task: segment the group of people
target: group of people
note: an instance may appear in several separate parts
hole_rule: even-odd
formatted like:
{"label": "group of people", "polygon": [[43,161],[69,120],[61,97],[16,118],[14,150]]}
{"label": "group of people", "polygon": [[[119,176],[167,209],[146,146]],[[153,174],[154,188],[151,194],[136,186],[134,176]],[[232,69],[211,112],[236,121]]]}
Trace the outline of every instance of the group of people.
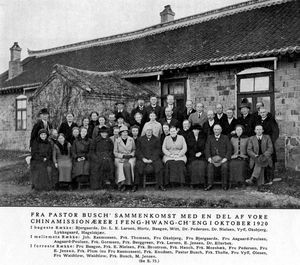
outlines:
{"label": "group of people", "polygon": [[164,191],[168,187],[188,185],[192,188],[203,187],[206,191],[211,190],[216,182],[220,182],[225,191],[233,185],[238,186],[272,183],[276,158],[275,143],[279,135],[279,130],[276,120],[264,107],[263,102],[258,102],[256,112],[250,113],[251,106],[247,103],[243,103],[239,106],[241,115],[238,119],[234,117],[235,111],[233,107],[227,109],[225,114],[221,104],[216,105],[215,112],[211,109],[205,111],[203,103],[197,103],[194,110],[192,100],[187,101],[184,109],[180,110],[175,106],[174,95],[168,95],[166,107],[158,106],[156,96],[150,97],[150,104],[146,107],[143,99],[138,100],[138,106],[129,113],[125,109],[124,102],[116,102],[116,111],[112,112],[106,117],[100,115],[94,111],[89,116],[82,119],[80,126],[74,122],[74,116],[71,112],[66,114],[66,119],[57,129],[53,128],[49,120],[49,113],[47,109],[42,109],[39,114],[40,118],[32,130],[30,142],[32,187],[37,190],[46,190],[63,188],[74,189],[81,183],[89,183],[91,189],[99,189],[111,187],[123,191],[130,189],[134,192],[142,185],[145,178],[152,176],[155,180],[157,188]]}

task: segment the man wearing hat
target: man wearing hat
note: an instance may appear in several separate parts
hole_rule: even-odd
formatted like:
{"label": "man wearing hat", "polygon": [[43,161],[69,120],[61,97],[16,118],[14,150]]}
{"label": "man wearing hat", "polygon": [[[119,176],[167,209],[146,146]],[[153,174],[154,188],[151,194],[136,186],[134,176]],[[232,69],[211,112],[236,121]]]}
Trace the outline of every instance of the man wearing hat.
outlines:
{"label": "man wearing hat", "polygon": [[237,124],[243,125],[245,129],[244,134],[248,136],[249,137],[254,135],[254,122],[253,117],[250,113],[250,109],[251,109],[250,105],[248,102],[244,102],[240,105],[239,109],[240,108],[241,115],[237,120]]}
{"label": "man wearing hat", "polygon": [[[161,148],[160,139],[153,135],[153,130],[150,125],[146,125],[145,131],[145,135],[137,139],[137,144],[136,155],[137,159],[136,166],[136,177],[134,183],[134,187],[133,191],[136,191],[143,177],[143,174],[151,173],[154,172],[157,184],[157,188],[161,190],[165,190],[163,180],[163,165],[161,159]],[[151,171],[153,172],[146,172]]]}
{"label": "man wearing hat", "polygon": [[135,122],[135,117],[136,113],[140,113],[142,116],[141,124],[144,125],[147,120],[146,117],[147,110],[146,112],[145,102],[144,99],[140,98],[139,98],[137,102],[138,104],[138,106],[131,111],[131,123],[129,124],[134,125],[136,121]]}
{"label": "man wearing hat", "polygon": [[122,101],[118,101],[117,103],[116,101],[116,105],[115,103],[117,109],[114,113],[117,120],[117,117],[121,116],[123,117],[125,122],[128,124],[130,124],[131,119],[130,118],[130,114],[124,109],[125,103]]}
{"label": "man wearing hat", "polygon": [[39,115],[39,119],[33,127],[32,129],[30,141],[30,147],[31,147],[34,140],[38,138],[38,133],[41,129],[45,129],[48,133],[49,136],[50,131],[52,128],[52,126],[50,122],[48,121],[49,117],[49,113],[47,109],[45,108],[44,108],[40,110]]}
{"label": "man wearing hat", "polygon": [[273,164],[272,158],[273,148],[272,142],[270,136],[263,134],[263,125],[255,125],[255,136],[252,136],[249,140],[247,148],[247,152],[250,158],[249,166],[253,171],[250,179],[246,179],[246,184],[253,185],[256,181],[259,186],[260,185],[264,184],[265,170],[266,167],[272,168]]}
{"label": "man wearing hat", "polygon": [[225,135],[221,134],[222,130],[221,126],[219,124],[215,124],[213,128],[214,133],[213,135],[209,135],[206,143],[205,150],[205,154],[208,161],[207,173],[208,177],[208,185],[206,191],[213,189],[214,179],[214,174],[216,169],[220,167],[221,171],[222,184],[222,188],[227,191],[228,187],[228,162],[230,159],[232,151],[232,147],[228,137]]}

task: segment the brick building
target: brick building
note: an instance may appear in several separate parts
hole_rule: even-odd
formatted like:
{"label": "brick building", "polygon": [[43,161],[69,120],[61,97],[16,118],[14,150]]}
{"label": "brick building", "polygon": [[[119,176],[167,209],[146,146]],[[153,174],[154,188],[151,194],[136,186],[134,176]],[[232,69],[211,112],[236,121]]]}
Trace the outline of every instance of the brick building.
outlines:
{"label": "brick building", "polygon": [[141,30],[40,51],[29,51],[29,56],[21,62],[20,57],[21,48],[16,43],[11,49],[12,56],[8,71],[0,76],[0,96],[1,102],[0,115],[0,148],[25,148],[24,139],[28,137],[32,124],[31,116],[34,111],[29,97],[45,83],[56,64],[94,72],[114,72],[131,83],[143,88],[138,89],[149,89],[160,96],[163,105],[167,94],[174,94],[177,106],[183,106],[187,99],[191,99],[195,102],[203,102],[207,108],[213,108],[219,101],[225,108],[233,104],[238,106],[245,97],[254,107],[257,100],[262,100],[278,122],[280,127],[280,138],[277,143],[279,152],[279,160],[295,167],[300,163],[299,149],[300,121],[300,46],[300,3],[296,0],[255,0],[180,19],[174,20],[175,14],[168,5],[161,13],[161,23]]}

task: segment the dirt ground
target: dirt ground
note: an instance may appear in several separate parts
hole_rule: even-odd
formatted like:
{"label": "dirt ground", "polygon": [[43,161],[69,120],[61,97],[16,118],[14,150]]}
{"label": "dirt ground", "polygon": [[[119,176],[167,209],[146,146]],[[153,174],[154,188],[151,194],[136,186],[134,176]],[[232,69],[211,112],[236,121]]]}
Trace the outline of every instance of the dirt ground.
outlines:
{"label": "dirt ground", "polygon": [[237,208],[300,208],[300,174],[293,172],[279,172],[277,177],[282,177],[283,181],[274,183],[272,186],[267,186],[258,191],[257,188],[251,187],[235,189],[231,189],[227,191],[223,191],[219,186],[210,191],[204,191],[201,189],[191,189],[187,187],[169,189],[165,192],[156,190],[152,186],[145,189],[139,189],[136,193],[128,192],[121,193],[115,190],[104,190],[94,191],[87,189],[68,191],[37,192],[31,189],[30,178],[30,174],[24,159],[24,154],[13,154],[9,157],[5,156],[6,160],[2,158],[0,153],[0,206],[57,206],[102,207],[182,207]]}

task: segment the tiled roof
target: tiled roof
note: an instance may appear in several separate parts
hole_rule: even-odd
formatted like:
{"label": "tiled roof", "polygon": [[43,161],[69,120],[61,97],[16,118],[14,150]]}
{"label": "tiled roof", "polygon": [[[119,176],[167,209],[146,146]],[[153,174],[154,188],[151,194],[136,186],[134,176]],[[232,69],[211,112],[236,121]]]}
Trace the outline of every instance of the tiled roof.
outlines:
{"label": "tiled roof", "polygon": [[[217,12],[212,11],[206,16],[202,15],[194,16],[176,21],[166,25],[166,30],[121,41],[117,36],[114,42],[112,37],[109,43],[91,44],[96,45],[62,52],[58,50],[36,52],[32,52],[32,56],[24,60],[23,66],[24,72],[15,78],[7,81],[7,72],[0,77],[0,87],[15,86],[24,84],[35,83],[45,80],[55,64],[60,64],[82,69],[101,72],[112,71],[117,71],[123,74],[155,71],[188,67],[206,64],[212,62],[272,56],[289,53],[300,52],[300,0],[268,0],[251,1],[249,5],[245,4],[241,7],[231,8]],[[144,34],[153,29],[144,29]]]}

